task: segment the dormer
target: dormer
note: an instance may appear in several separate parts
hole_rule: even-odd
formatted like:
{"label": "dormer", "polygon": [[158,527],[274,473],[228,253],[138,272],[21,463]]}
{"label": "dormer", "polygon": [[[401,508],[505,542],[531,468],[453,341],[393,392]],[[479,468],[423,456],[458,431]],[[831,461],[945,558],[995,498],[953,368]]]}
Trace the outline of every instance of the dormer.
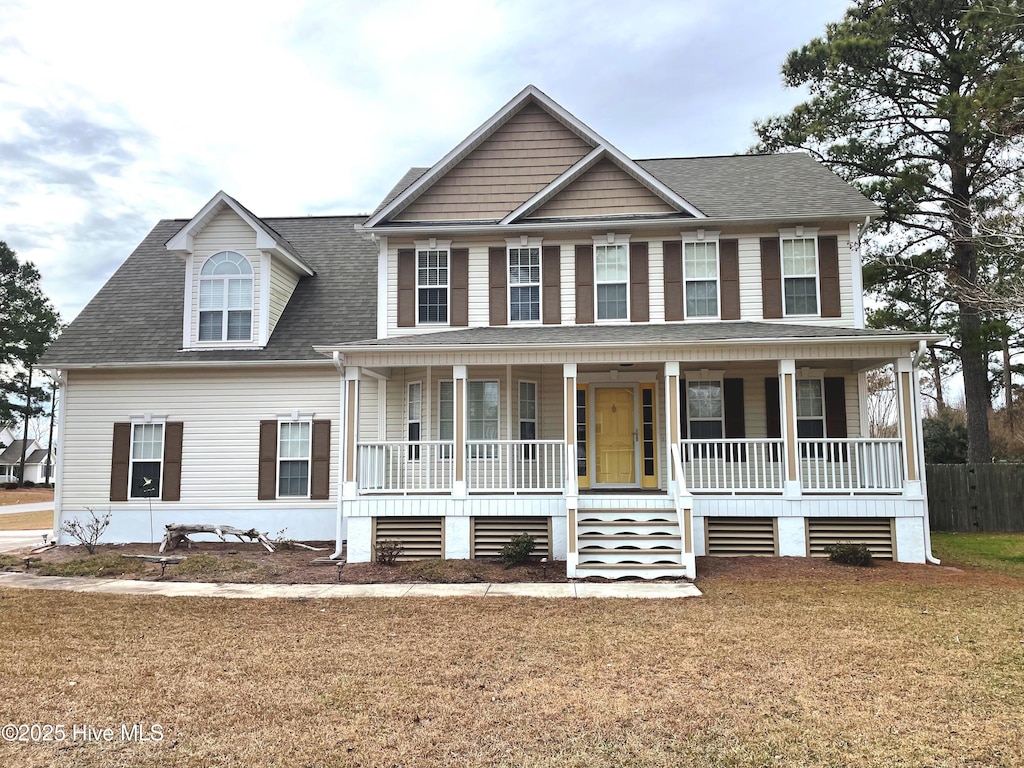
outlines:
{"label": "dormer", "polygon": [[166,243],[166,248],[185,260],[185,276],[182,336],[182,349],[251,349],[265,347],[300,278],[311,276],[315,273],[286,239],[230,196],[220,191]]}

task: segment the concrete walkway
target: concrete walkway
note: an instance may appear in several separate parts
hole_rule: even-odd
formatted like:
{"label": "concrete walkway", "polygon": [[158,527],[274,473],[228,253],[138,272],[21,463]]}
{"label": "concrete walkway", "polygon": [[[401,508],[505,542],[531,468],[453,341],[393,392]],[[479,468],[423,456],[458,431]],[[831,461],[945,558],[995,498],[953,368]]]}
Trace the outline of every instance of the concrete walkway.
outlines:
{"label": "concrete walkway", "polygon": [[43,545],[42,535],[46,534],[48,538],[52,538],[52,531],[48,529],[35,530],[0,531],[0,553],[23,553],[31,549]]}
{"label": "concrete walkway", "polygon": [[398,597],[493,597],[673,599],[702,596],[697,586],[684,582],[552,583],[464,584],[298,584],[292,585],[159,582],[107,579],[47,577],[23,573],[0,573],[0,587],[130,595],[152,595],[169,597],[270,598],[314,598],[319,599],[369,597],[375,598]]}
{"label": "concrete walkway", "polygon": [[54,509],[54,501],[45,502],[5,505],[0,506],[0,514],[48,511],[52,512]]}

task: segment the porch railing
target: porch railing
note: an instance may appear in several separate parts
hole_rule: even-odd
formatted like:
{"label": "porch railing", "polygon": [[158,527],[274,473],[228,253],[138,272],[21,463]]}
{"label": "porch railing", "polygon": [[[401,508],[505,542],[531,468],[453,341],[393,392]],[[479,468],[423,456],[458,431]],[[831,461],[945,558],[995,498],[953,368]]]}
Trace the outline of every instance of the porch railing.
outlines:
{"label": "porch railing", "polygon": [[468,441],[466,445],[466,474],[468,491],[487,491],[507,493],[530,492],[563,492],[566,484],[566,446],[563,440],[488,440],[484,441]]}
{"label": "porch railing", "polygon": [[685,485],[693,492],[740,493],[781,493],[784,486],[783,443],[782,439],[685,439],[680,442]]}
{"label": "porch railing", "polygon": [[[903,490],[902,440],[898,439],[838,438],[797,439],[797,449],[801,488],[806,493],[897,493]],[[684,478],[691,491],[697,493],[781,493],[784,488],[785,470],[784,445],[782,439],[728,439],[724,440],[682,440],[680,444]]]}
{"label": "porch railing", "polygon": [[831,493],[880,492],[899,492],[903,490],[902,439],[878,439],[856,438],[844,439],[826,438],[822,439],[797,439],[797,449],[800,459],[802,486],[805,492]]}
{"label": "porch railing", "polygon": [[[563,492],[566,482],[565,442],[557,440],[499,440],[495,441],[470,441],[466,443],[466,478],[468,491],[509,493],[532,492]],[[357,443],[357,486],[361,494],[447,493],[454,489],[455,445],[453,441],[374,441]]]}
{"label": "porch railing", "polygon": [[453,489],[454,473],[454,443],[450,441],[382,441],[378,442],[360,442],[357,446],[357,485],[360,493],[408,494],[412,493],[449,492]]}

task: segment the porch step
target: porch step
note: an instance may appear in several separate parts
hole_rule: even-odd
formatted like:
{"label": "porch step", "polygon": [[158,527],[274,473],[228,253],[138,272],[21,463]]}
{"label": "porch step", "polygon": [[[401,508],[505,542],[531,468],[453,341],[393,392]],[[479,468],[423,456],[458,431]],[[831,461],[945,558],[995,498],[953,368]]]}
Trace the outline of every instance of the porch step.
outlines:
{"label": "porch step", "polygon": [[638,564],[622,563],[614,564],[580,563],[577,568],[580,577],[589,577],[593,576],[614,579],[633,577],[652,579],[663,577],[676,577],[681,578],[686,576],[685,569],[681,564],[674,565],[660,564]]}
{"label": "porch step", "polygon": [[634,508],[619,506],[608,506],[598,509],[582,509],[577,512],[577,545],[578,561],[576,573],[581,576],[599,576],[611,579],[628,577],[655,578],[663,576],[686,576],[682,546],[682,533],[674,508],[662,508],[660,504],[655,507]]}
{"label": "porch step", "polygon": [[577,521],[581,523],[604,523],[629,521],[630,522],[678,522],[676,515],[676,510],[653,510],[619,509],[598,510],[592,509],[585,510],[581,509],[577,513]]}

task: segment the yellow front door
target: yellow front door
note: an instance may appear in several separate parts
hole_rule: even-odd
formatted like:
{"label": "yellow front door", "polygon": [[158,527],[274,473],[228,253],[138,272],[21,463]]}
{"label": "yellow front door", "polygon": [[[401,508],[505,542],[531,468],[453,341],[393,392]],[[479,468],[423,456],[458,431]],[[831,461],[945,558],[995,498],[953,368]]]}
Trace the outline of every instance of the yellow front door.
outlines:
{"label": "yellow front door", "polygon": [[635,439],[635,393],[634,388],[596,387],[594,397],[595,422],[594,441],[596,464],[594,478],[596,484],[632,485],[636,483]]}

